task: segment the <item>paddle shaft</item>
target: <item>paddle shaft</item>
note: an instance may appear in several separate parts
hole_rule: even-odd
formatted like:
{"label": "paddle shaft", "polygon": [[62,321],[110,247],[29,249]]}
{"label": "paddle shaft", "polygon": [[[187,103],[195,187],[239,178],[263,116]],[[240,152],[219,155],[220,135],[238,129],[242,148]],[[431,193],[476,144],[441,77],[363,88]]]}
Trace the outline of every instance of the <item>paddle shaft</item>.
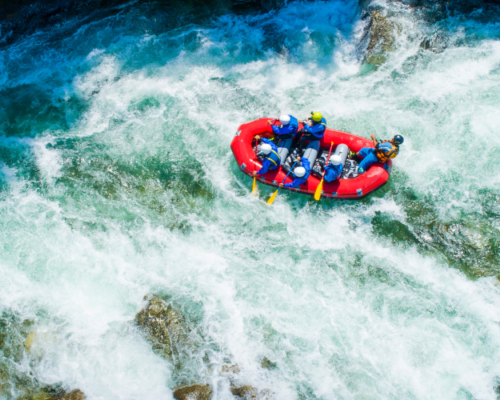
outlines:
{"label": "paddle shaft", "polygon": [[[333,148],[334,142],[331,142],[331,146],[329,152],[326,165],[325,166],[325,170],[328,165],[330,161],[330,156]],[[326,171],[323,171],[323,177],[325,172]]]}
{"label": "paddle shaft", "polygon": [[[286,180],[287,178],[294,168],[298,161],[295,161],[295,162],[288,172],[283,181],[282,180],[282,185]],[[278,190],[281,188],[279,185]]]}
{"label": "paddle shaft", "polygon": [[[281,187],[279,185],[278,188],[273,194],[268,201],[268,204],[272,204],[278,193]],[[285,177],[281,184],[283,184],[286,180],[287,178],[294,168],[297,162],[297,160],[290,169],[286,176]]]}

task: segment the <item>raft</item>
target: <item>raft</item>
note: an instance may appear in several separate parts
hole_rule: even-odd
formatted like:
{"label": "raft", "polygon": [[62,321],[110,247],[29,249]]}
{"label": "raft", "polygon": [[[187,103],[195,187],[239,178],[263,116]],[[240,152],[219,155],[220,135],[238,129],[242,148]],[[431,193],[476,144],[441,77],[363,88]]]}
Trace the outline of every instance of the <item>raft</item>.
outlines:
{"label": "raft", "polygon": [[[388,181],[393,163],[390,159],[385,163],[376,163],[371,165],[364,174],[351,173],[357,171],[357,164],[356,160],[347,159],[344,166],[344,170],[340,178],[330,183],[324,181],[323,186],[322,197],[334,199],[361,199],[383,186]],[[258,135],[269,138],[274,136],[271,126],[268,124],[269,118],[263,118],[240,125],[231,143],[231,149],[240,168],[246,175],[253,176],[253,172],[261,169],[262,165],[257,155],[254,137]],[[321,178],[317,165],[319,159],[326,160],[332,140],[334,144],[332,155],[336,151],[344,150],[346,145],[349,150],[356,152],[365,147],[373,147],[372,140],[348,133],[327,128],[324,136],[319,142],[318,158],[315,165],[315,169],[306,182],[297,188],[285,188],[281,189],[310,195],[314,195]],[[277,169],[268,172],[262,176],[257,175],[257,179],[264,184],[277,187],[284,180],[292,160],[292,155],[288,155],[286,148],[281,161],[282,165]],[[284,183],[291,183],[294,179],[290,174]],[[299,130],[303,127],[300,123]],[[294,149],[290,149],[291,154]]]}

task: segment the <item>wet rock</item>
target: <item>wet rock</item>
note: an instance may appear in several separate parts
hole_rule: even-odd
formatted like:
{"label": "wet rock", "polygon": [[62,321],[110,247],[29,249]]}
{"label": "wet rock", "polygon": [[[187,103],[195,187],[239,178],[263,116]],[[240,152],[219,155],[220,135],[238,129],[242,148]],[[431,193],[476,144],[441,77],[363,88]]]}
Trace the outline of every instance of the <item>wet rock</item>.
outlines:
{"label": "wet rock", "polygon": [[264,357],[261,363],[261,367],[269,370],[276,369],[277,367],[277,363],[271,361],[266,357]]}
{"label": "wet rock", "polygon": [[240,367],[236,364],[232,365],[223,365],[222,368],[222,372],[236,374],[240,372],[241,371]]}
{"label": "wet rock", "polygon": [[258,389],[250,385],[239,386],[241,387],[231,386],[231,393],[241,399],[248,400],[271,400],[273,397],[273,392],[268,389],[264,389],[259,392]]}
{"label": "wet rock", "polygon": [[153,344],[153,349],[160,354],[172,361],[179,362],[179,347],[186,343],[188,330],[185,324],[184,318],[180,311],[176,309],[159,296],[154,295],[150,297],[146,296],[145,301],[149,298],[148,305],[136,315],[135,319],[137,324],[146,334],[148,338]]}
{"label": "wet rock", "polygon": [[392,21],[391,21],[379,11],[374,11],[369,15],[370,21],[364,37],[364,40],[368,39],[368,43],[366,51],[365,60],[366,64],[380,65],[386,61],[386,53],[394,49],[395,40],[394,31],[395,27]]}
{"label": "wet rock", "polygon": [[57,397],[53,397],[49,400],[84,400],[85,396],[83,392],[78,389],[77,389]]}
{"label": "wet rock", "polygon": [[212,391],[209,385],[203,385],[197,384],[180,388],[174,391],[173,395],[175,399],[180,400],[209,400],[211,397]]}
{"label": "wet rock", "polygon": [[231,389],[231,393],[236,396],[238,396],[245,399],[245,400],[256,399],[258,398],[258,391],[255,387],[248,385],[244,385],[246,386],[236,387],[232,387]]}
{"label": "wet rock", "polygon": [[29,390],[23,395],[17,398],[20,400],[83,400],[86,398],[84,393],[78,389],[68,392],[59,387],[46,386],[35,390]]}
{"label": "wet rock", "polygon": [[426,50],[432,51],[432,52],[436,53],[440,53],[444,51],[447,47],[447,38],[441,33],[437,33],[433,35],[428,37],[427,37],[420,43],[420,47]]}

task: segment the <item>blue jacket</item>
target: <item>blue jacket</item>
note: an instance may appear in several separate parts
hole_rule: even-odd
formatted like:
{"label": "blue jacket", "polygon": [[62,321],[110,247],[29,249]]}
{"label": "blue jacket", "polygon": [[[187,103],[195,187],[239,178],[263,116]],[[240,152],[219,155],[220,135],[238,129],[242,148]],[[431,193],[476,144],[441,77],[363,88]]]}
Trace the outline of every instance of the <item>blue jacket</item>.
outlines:
{"label": "blue jacket", "polygon": [[291,188],[296,188],[300,185],[306,182],[310,174],[311,169],[309,160],[306,158],[301,158],[301,163],[304,168],[305,168],[306,172],[306,174],[301,178],[296,177],[295,172],[293,174],[294,180],[292,183],[288,183],[284,185],[284,187]]}
{"label": "blue jacket", "polygon": [[271,145],[272,149],[271,153],[268,155],[264,155],[262,167],[257,173],[258,175],[262,175],[266,173],[270,170],[274,170],[280,165],[281,161],[278,152],[277,146],[273,142],[266,138],[262,138],[261,141]]}
{"label": "blue jacket", "polygon": [[343,168],[343,164],[336,165],[330,164],[328,164],[325,169],[325,173],[324,177],[326,182],[331,182],[335,180],[339,177],[342,172]]}
{"label": "blue jacket", "polygon": [[326,122],[325,118],[322,118],[321,122],[317,123],[313,121],[313,124],[310,126],[306,124],[304,124],[304,129],[306,132],[310,133],[314,136],[321,139],[324,135],[326,127],[327,122]]}
{"label": "blue jacket", "polygon": [[290,121],[288,125],[282,125],[281,127],[278,125],[272,125],[272,129],[275,134],[277,136],[290,134],[293,138],[297,132],[298,128],[298,120],[294,117],[290,115]]}

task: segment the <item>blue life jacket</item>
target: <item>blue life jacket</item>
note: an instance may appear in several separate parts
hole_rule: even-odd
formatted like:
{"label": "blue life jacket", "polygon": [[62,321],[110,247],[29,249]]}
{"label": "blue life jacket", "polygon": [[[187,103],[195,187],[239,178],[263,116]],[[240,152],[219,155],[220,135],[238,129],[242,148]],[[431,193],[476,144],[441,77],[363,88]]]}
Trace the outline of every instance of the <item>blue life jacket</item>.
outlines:
{"label": "blue life jacket", "polygon": [[301,158],[301,163],[303,168],[304,167],[306,171],[305,175],[301,178],[297,177],[293,171],[293,174],[294,180],[292,183],[288,183],[284,185],[284,187],[291,188],[296,188],[300,185],[306,182],[311,173],[311,169],[309,160],[306,158]]}
{"label": "blue life jacket", "polygon": [[273,142],[266,138],[262,138],[261,141],[268,144],[272,147],[271,153],[263,156],[263,164],[261,169],[256,174],[262,175],[268,172],[268,170],[274,170],[280,165],[281,161],[278,151],[277,146]]}
{"label": "blue life jacket", "polygon": [[294,117],[290,115],[289,114],[290,120],[290,121],[288,125],[272,125],[273,132],[278,136],[283,135],[291,135],[293,138],[297,132],[298,128],[298,120]]}
{"label": "blue life jacket", "polygon": [[326,182],[331,182],[338,178],[342,172],[343,168],[343,164],[336,165],[330,164],[329,163],[325,169],[325,173],[324,177]]}
{"label": "blue life jacket", "polygon": [[304,124],[304,129],[305,131],[310,133],[314,136],[320,139],[323,138],[325,131],[327,123],[325,119],[326,118],[322,118],[321,122],[318,123],[313,121],[313,124],[310,126],[306,124]]}

